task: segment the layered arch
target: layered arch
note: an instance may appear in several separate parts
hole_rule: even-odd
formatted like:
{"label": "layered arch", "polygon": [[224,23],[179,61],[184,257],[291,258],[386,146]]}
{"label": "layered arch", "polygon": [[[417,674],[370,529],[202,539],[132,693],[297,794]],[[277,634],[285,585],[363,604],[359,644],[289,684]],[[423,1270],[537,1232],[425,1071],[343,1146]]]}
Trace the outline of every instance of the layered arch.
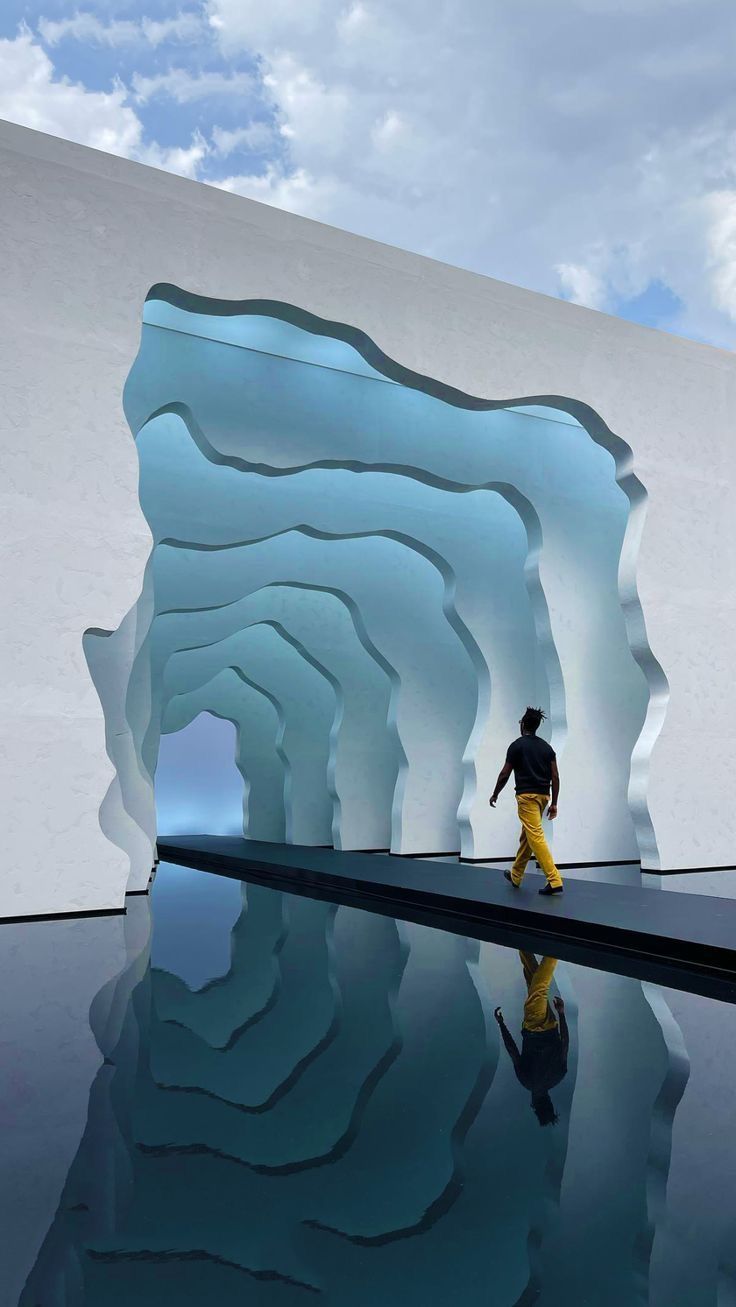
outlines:
{"label": "layered arch", "polygon": [[[332,542],[382,537],[428,558],[443,578],[442,612],[469,659],[476,707],[469,725],[443,719],[441,701],[467,702],[463,672],[446,673],[434,626],[430,656],[401,682],[401,692],[429,702],[436,769],[453,730],[467,731],[463,747],[447,770],[442,822],[425,819],[423,837],[397,830],[397,811],[403,824],[412,787],[434,779],[414,769],[405,745],[392,811],[392,848],[398,852],[460,851],[466,857],[508,856],[512,819],[494,828],[503,845],[495,844],[485,797],[522,700],[541,701],[551,714],[552,738],[579,806],[557,825],[557,857],[569,860],[657,858],[646,802],[646,764],[666,706],[666,682],[649,649],[635,582],[636,557],[647,495],[633,472],[631,449],[591,408],[565,396],[541,395],[489,400],[466,395],[401,367],[360,332],[278,303],[203,301],[171,287],[154,287],[147,300],[141,349],[126,386],[125,407],[142,456],[141,499],[156,541],[137,625],[148,629],[133,651],[126,710],[142,787],[155,768],[156,671],[146,669],[157,625],[179,608],[204,618],[204,610],[235,605],[237,596],[202,558],[248,556],[291,531]],[[355,549],[352,578],[318,576],[316,590],[349,594],[366,621],[354,584],[365,584],[365,566]],[[390,577],[385,596],[386,614],[395,627],[406,618],[405,592]],[[214,602],[193,601],[197,585],[216,597]],[[502,589],[514,574],[504,618]],[[339,821],[333,822],[331,840],[341,844]],[[306,587],[312,578],[300,571],[293,578]]]}

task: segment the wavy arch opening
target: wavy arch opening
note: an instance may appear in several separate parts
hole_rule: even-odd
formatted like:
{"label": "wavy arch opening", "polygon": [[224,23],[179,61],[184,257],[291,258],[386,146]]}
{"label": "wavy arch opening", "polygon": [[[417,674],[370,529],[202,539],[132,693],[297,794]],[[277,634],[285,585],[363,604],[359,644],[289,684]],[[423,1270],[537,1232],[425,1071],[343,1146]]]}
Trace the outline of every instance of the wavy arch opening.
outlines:
{"label": "wavy arch opening", "polygon": [[[444,599],[432,622],[448,621],[474,667],[476,700],[471,729],[456,764],[466,774],[457,815],[457,846],[465,857],[505,857],[511,852],[505,827],[500,848],[481,812],[486,772],[499,764],[522,699],[542,703],[578,810],[557,828],[557,857],[572,861],[638,860],[657,865],[656,842],[646,801],[648,759],[664,718],[668,694],[666,679],[650,649],[636,586],[636,564],[646,508],[646,491],[634,473],[632,449],[594,410],[570,397],[550,394],[487,398],[471,396],[401,366],[357,328],[317,318],[293,305],[264,300],[223,301],[206,299],[160,284],[147,297],[140,350],[125,387],[125,411],[141,453],[141,501],[156,540],[142,598],[144,632],[129,660],[126,709],[139,761],[144,756],[140,727],[151,642],[164,611],[186,607],[195,626],[218,569],[199,574],[191,561],[179,567],[172,601],[161,553],[175,544],[181,558],[228,556],[236,548],[246,555],[257,543],[295,529],[326,538],[381,534],[429,555],[444,577]],[[484,540],[486,567],[467,542],[482,535],[475,503],[499,500],[497,535]],[[384,577],[387,624],[401,627],[400,590]],[[435,691],[442,681],[442,660],[437,657]],[[363,530],[346,531],[351,515]],[[513,571],[515,589],[503,590]],[[411,528],[400,529],[402,511]],[[237,600],[237,585],[224,602]],[[339,844],[339,818],[332,837]]]}

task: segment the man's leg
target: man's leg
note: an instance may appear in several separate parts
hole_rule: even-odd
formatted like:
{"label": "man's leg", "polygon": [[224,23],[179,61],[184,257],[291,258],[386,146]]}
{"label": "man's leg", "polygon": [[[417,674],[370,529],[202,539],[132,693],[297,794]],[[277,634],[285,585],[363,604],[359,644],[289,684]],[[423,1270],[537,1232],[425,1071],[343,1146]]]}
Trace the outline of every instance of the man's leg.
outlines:
{"label": "man's leg", "polygon": [[519,954],[523,969],[525,981],[529,990],[533,979],[539,965],[534,953],[520,949]]}
{"label": "man's leg", "polygon": [[542,817],[548,801],[544,795],[526,794],[517,796],[519,813],[528,845],[545,875],[550,886],[554,888],[562,886],[563,882],[560,873],[555,864],[545,836],[542,824]]}
{"label": "man's leg", "polygon": [[522,822],[522,826],[518,851],[510,873],[512,881],[517,887],[521,884],[525,872],[532,853],[530,845],[528,841],[524,824],[521,814],[521,808],[517,795],[517,805],[519,809],[519,815]]}
{"label": "man's leg", "polygon": [[545,957],[538,966],[528,982],[528,997],[524,1006],[524,1015],[523,1028],[530,1031],[544,1031],[556,1028],[558,1023],[548,999],[549,989],[557,963],[557,959]]}

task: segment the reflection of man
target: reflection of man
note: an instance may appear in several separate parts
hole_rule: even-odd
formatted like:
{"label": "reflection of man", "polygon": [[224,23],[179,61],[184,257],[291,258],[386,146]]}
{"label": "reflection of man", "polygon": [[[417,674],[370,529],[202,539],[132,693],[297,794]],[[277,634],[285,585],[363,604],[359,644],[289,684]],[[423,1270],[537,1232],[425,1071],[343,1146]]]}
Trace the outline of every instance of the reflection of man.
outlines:
{"label": "reflection of man", "polygon": [[495,1014],[505,1046],[511,1058],[518,1080],[531,1094],[531,1104],[540,1125],[555,1124],[558,1118],[548,1091],[561,1082],[567,1072],[569,1036],[563,999],[559,997],[553,999],[556,1016],[549,1003],[548,993],[558,959],[546,957],[539,963],[533,953],[521,951],[520,955],[528,991],[525,1003],[522,1030],[522,1048],[520,1052],[504,1021],[501,1009],[497,1007]]}

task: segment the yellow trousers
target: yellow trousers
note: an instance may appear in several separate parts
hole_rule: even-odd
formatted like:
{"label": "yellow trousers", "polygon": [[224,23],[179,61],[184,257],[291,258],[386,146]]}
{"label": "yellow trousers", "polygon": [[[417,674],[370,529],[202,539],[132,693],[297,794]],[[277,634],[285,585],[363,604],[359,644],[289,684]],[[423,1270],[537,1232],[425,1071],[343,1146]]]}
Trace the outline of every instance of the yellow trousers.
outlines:
{"label": "yellow trousers", "polygon": [[560,873],[555,864],[545,836],[542,824],[542,818],[548,802],[548,797],[540,794],[527,793],[516,795],[518,812],[522,827],[519,848],[511,870],[511,877],[514,884],[520,886],[530,858],[533,854],[551,886],[557,887],[563,884]]}
{"label": "yellow trousers", "polygon": [[557,963],[557,958],[544,957],[539,964],[532,953],[520,951],[528,993],[524,1006],[523,1029],[532,1032],[540,1032],[555,1029],[559,1024],[548,1000],[548,993]]}

